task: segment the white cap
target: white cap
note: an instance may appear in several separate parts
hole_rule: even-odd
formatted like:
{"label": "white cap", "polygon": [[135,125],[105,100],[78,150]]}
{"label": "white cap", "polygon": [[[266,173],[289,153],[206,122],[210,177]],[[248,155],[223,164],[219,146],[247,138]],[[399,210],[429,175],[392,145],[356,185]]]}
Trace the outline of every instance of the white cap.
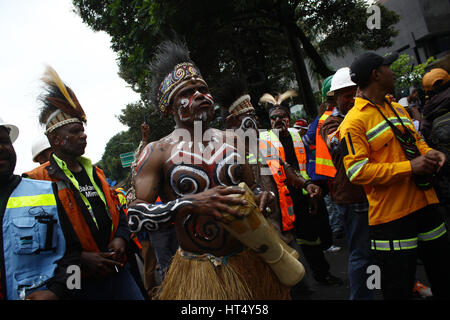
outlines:
{"label": "white cap", "polygon": [[0,126],[3,126],[10,129],[9,135],[12,143],[14,143],[17,138],[19,134],[19,130],[17,126],[7,123],[1,118],[0,119]]}
{"label": "white cap", "polygon": [[402,98],[397,102],[401,105],[406,108],[409,105],[407,97],[404,97]]}
{"label": "white cap", "polygon": [[35,162],[39,162],[36,160],[36,156],[37,156],[43,151],[51,147],[48,140],[47,136],[43,134],[41,134],[33,141],[32,146],[32,160]]}
{"label": "white cap", "polygon": [[337,70],[332,79],[331,82],[330,92],[334,92],[337,90],[344,88],[354,86],[358,86],[351,80],[350,73],[350,69],[349,67],[345,67],[338,70]]}

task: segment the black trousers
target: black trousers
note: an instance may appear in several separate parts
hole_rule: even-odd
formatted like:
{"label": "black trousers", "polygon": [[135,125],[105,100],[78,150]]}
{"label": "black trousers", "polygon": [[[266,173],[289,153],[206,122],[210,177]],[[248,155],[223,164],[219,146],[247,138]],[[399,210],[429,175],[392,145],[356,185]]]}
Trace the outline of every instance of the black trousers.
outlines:
{"label": "black trousers", "polygon": [[[433,235],[433,230],[438,231],[445,227],[440,205],[430,205],[407,216],[391,222],[369,227],[370,238],[373,246],[373,240],[380,242],[388,241],[390,248],[375,247],[371,251],[376,265],[380,267],[381,275],[381,288],[384,299],[411,299],[412,295],[418,258],[423,262],[433,295],[436,299],[450,299],[450,244],[448,232]],[[394,250],[394,243],[403,239],[417,239],[417,245],[409,248]]]}
{"label": "black trousers", "polygon": [[330,266],[325,257],[323,251],[329,248],[332,244],[332,234],[330,224],[329,226],[328,214],[324,200],[320,199],[318,206],[318,212],[314,215],[310,213],[308,209],[309,205],[309,198],[305,196],[300,197],[302,205],[297,202],[294,203],[295,213],[296,214],[295,227],[296,237],[304,241],[299,244],[307,262],[310,265],[313,275],[321,277],[326,276],[329,272]]}

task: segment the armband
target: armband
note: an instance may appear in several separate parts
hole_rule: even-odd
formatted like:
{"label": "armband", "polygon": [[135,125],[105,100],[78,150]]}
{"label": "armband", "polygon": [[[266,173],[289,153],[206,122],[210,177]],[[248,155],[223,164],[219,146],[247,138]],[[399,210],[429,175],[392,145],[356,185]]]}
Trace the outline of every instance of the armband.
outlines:
{"label": "armband", "polygon": [[139,203],[128,208],[127,214],[128,216],[128,224],[131,232],[139,232],[144,228],[150,231],[158,230],[161,224],[172,221],[178,209],[184,206],[192,204],[192,201],[188,199],[178,199],[160,205],[144,203]]}

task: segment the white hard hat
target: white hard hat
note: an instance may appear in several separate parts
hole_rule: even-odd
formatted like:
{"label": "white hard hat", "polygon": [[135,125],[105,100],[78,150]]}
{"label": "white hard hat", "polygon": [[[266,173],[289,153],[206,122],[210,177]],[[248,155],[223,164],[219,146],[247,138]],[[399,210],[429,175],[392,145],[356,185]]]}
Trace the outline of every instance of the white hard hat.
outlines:
{"label": "white hard hat", "polygon": [[19,130],[17,126],[7,123],[1,118],[0,119],[0,126],[3,126],[10,129],[9,135],[12,143],[14,143],[17,138],[19,134]]}
{"label": "white hard hat", "polygon": [[337,70],[332,79],[331,82],[330,92],[334,92],[337,90],[344,88],[354,86],[358,86],[351,80],[350,73],[350,69],[349,67],[345,67],[338,70]]}
{"label": "white hard hat", "polygon": [[48,140],[47,136],[43,135],[45,134],[41,134],[33,141],[32,146],[32,159],[34,162],[38,162],[36,159],[37,156],[43,151],[51,147]]}
{"label": "white hard hat", "polygon": [[397,102],[404,107],[408,107],[409,104],[408,101],[407,97],[404,97],[402,98]]}

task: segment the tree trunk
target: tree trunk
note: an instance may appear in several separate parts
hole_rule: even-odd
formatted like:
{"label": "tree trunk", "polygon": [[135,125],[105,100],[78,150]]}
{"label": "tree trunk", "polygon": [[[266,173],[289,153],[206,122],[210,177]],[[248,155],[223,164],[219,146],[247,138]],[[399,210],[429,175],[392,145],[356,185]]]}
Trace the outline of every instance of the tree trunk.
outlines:
{"label": "tree trunk", "polygon": [[303,98],[304,108],[306,112],[309,116],[315,117],[317,114],[317,107],[307,70],[302,51],[296,37],[294,36],[292,28],[286,25],[283,25],[283,29],[287,38],[291,54],[293,59],[295,72],[299,89],[299,95]]}
{"label": "tree trunk", "polygon": [[290,26],[295,34],[302,44],[305,51],[308,56],[313,62],[315,66],[318,73],[324,78],[325,78],[333,74],[333,71],[329,69],[329,68],[324,61],[317,51],[306,36],[303,31],[299,26],[294,23],[291,23]]}
{"label": "tree trunk", "polygon": [[309,116],[314,117],[317,115],[317,107],[310,82],[303,54],[298,41],[295,35],[295,30],[293,30],[292,25],[289,23],[290,19],[293,15],[289,10],[285,1],[286,0],[278,0],[276,4],[278,20],[286,37],[293,61],[294,69],[299,89],[299,94],[302,99],[305,111]]}

